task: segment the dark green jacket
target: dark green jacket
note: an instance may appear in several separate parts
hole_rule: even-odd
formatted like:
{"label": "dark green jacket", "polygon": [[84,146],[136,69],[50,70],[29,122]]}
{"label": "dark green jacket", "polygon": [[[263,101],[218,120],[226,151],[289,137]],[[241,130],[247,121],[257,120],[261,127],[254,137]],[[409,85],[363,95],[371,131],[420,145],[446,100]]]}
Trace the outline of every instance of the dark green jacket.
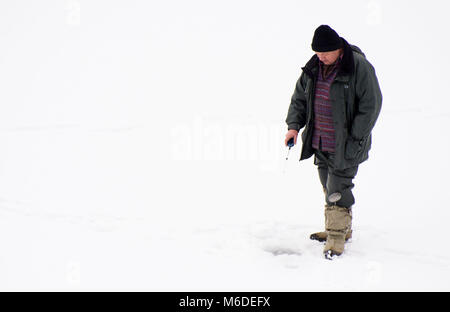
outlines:
{"label": "dark green jacket", "polygon": [[[332,102],[332,112],[335,131],[335,141],[336,141],[334,166],[338,169],[344,169],[357,165],[368,159],[368,153],[371,147],[372,137],[371,133],[381,109],[382,96],[374,68],[366,59],[361,50],[357,47],[349,44],[344,40],[344,52],[339,71],[330,88],[330,98]],[[286,120],[289,129],[299,130],[305,127],[301,135],[303,143],[300,160],[307,159],[313,155],[312,140],[314,125],[314,107],[315,87],[319,65],[319,58],[315,54],[306,65],[302,68],[303,72],[297,82],[295,90],[291,100]]]}

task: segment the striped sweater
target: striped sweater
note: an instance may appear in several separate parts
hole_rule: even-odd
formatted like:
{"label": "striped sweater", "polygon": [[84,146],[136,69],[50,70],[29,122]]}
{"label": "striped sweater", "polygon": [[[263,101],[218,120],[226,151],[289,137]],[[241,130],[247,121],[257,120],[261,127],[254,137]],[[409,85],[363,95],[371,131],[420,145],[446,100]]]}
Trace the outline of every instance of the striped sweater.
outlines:
{"label": "striped sweater", "polygon": [[329,97],[330,87],[338,71],[340,58],[338,61],[328,72],[328,76],[324,77],[322,76],[323,68],[322,62],[319,62],[319,69],[315,91],[314,108],[314,128],[313,132],[312,145],[314,149],[319,149],[323,151],[334,153],[335,151],[335,131],[332,116],[332,104]]}

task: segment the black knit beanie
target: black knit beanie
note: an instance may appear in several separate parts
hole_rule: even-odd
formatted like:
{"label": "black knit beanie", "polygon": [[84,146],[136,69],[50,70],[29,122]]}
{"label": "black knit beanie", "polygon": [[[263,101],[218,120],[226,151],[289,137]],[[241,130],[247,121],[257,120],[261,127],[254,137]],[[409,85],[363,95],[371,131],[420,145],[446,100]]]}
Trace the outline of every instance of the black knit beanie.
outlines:
{"label": "black knit beanie", "polygon": [[312,47],[313,51],[318,52],[324,52],[333,51],[338,49],[342,47],[342,41],[338,34],[332,28],[327,25],[320,25],[315,31],[312,43]]}

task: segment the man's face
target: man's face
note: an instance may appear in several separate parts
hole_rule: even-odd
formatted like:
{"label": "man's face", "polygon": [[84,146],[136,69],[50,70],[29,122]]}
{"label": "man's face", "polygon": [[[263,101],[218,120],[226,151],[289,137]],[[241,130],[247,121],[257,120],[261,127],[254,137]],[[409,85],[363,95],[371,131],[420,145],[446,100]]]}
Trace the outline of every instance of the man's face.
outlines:
{"label": "man's face", "polygon": [[315,52],[318,57],[322,63],[323,62],[326,65],[330,65],[334,63],[338,58],[340,56],[342,48],[337,50],[325,52]]}

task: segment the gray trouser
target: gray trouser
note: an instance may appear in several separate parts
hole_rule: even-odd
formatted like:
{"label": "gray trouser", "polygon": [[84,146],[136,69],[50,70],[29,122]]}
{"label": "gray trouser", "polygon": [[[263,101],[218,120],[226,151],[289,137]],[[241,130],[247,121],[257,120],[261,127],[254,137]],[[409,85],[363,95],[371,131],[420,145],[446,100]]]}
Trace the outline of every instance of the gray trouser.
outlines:
{"label": "gray trouser", "polygon": [[[358,166],[353,167],[342,170],[338,170],[334,168],[334,154],[323,151],[315,150],[315,157],[314,162],[318,167],[318,169],[320,180],[326,194],[326,203],[330,205],[335,204],[339,206],[349,208],[355,203],[355,199],[352,193],[352,189],[355,185],[351,182],[357,173]],[[342,196],[340,200],[335,203],[328,200],[329,195],[334,193],[339,192]]]}

